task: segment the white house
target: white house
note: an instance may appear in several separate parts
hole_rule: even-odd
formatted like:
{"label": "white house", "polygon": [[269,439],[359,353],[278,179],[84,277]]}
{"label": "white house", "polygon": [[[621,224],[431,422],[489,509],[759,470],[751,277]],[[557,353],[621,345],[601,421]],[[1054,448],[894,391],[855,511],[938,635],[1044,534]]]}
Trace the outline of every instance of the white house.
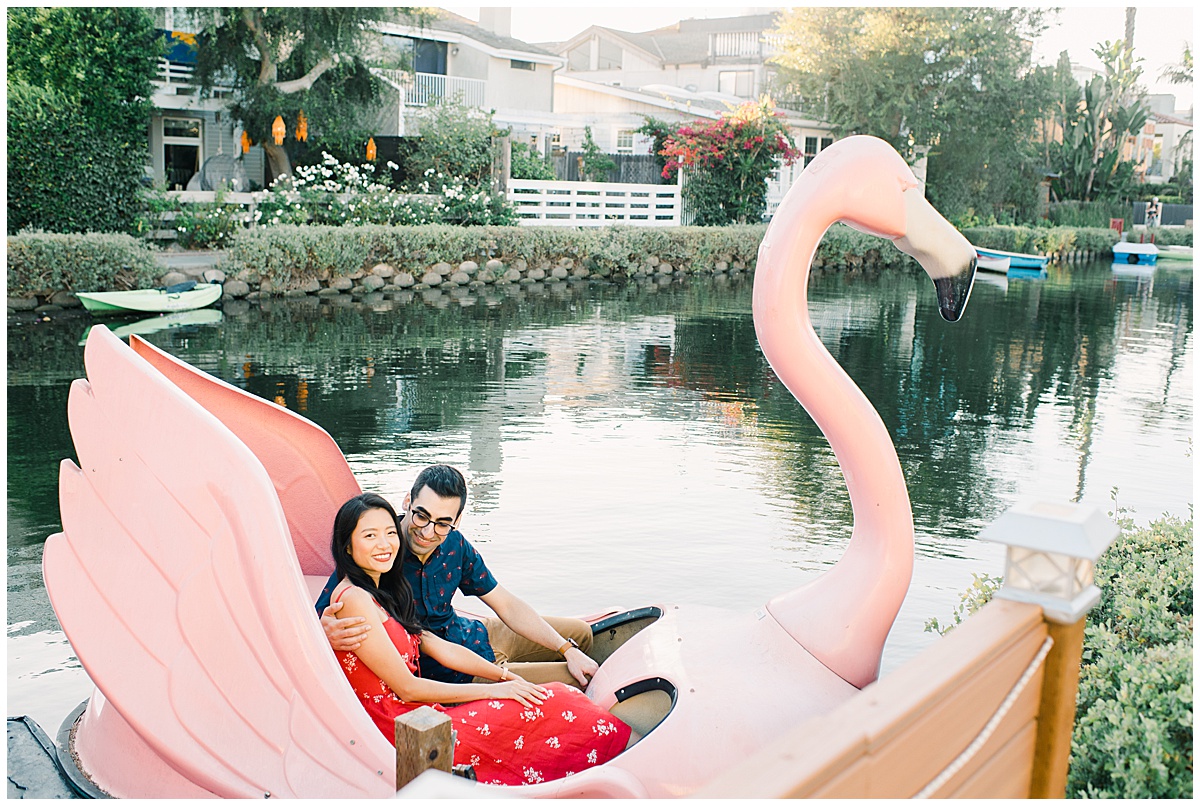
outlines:
{"label": "white house", "polygon": [[511,8],[482,8],[479,24],[439,8],[436,18],[423,26],[391,23],[378,26],[384,48],[401,51],[412,57],[412,71],[376,71],[397,92],[391,99],[380,134],[414,135],[418,111],[436,99],[457,95],[466,105],[493,111],[493,120],[500,126],[511,127],[517,138],[532,140],[543,149],[553,131],[554,71],[562,67],[565,61],[554,53],[511,37]]}
{"label": "white house", "polygon": [[777,24],[780,14],[776,11],[713,19],[689,19],[648,32],[630,32],[599,26],[592,26],[552,49],[566,59],[565,76],[622,87],[644,87],[648,85],[666,85],[700,93],[712,92],[747,100],[755,98],[766,90],[772,69],[766,61],[773,52],[769,33]]}
{"label": "white house", "polygon": [[[410,70],[375,70],[376,74],[393,92],[387,93],[376,133],[381,136],[414,135],[417,112],[435,100],[455,95],[468,105],[493,111],[496,124],[512,128],[515,135],[546,149],[557,128],[553,114],[554,71],[564,66],[564,58],[509,36],[510,9],[484,9],[480,24],[441,10],[425,25],[387,23],[378,25],[380,55],[408,55]],[[196,25],[184,8],[164,7],[153,9],[158,27],[170,36],[170,52],[160,61],[149,135],[151,156],[147,171],[154,180],[165,183],[168,189],[199,189],[197,174],[209,159],[219,155],[239,157],[241,132],[227,111],[226,92],[217,87],[212,97],[202,98],[193,79]],[[256,185],[263,182],[265,159],[260,147],[254,146],[240,159],[247,178]]]}

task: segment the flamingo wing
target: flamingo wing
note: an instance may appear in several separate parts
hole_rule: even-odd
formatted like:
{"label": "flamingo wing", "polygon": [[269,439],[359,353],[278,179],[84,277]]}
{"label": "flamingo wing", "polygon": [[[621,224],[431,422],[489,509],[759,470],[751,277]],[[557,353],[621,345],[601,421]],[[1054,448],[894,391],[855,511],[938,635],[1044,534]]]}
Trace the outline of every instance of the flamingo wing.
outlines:
{"label": "flamingo wing", "polygon": [[327,432],[307,419],[283,407],[249,393],[197,369],[136,336],[131,336],[130,345],[134,351],[194,400],[215,416],[251,450],[267,471],[284,510],[292,540],[304,574],[325,577],[333,571],[329,550],[330,530],[338,507],[362,491],[337,444]]}
{"label": "flamingo wing", "polygon": [[103,327],[92,329],[84,354],[88,379],[74,382],[67,407],[79,465],[65,459],[60,468],[60,505],[64,530],[46,541],[43,573],[54,610],[82,665],[107,701],[167,765],[206,790],[225,797],[297,796],[306,797],[384,796],[392,793],[394,757],[352,692],[315,618],[278,497],[264,468],[233,433]]}

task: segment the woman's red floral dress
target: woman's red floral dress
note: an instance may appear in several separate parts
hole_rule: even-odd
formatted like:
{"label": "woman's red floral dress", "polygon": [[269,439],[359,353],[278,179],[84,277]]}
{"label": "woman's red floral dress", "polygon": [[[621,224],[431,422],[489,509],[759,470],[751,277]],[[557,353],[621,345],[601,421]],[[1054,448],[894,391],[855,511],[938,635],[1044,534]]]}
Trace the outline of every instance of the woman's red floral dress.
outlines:
{"label": "woman's red floral dress", "polygon": [[[394,717],[427,704],[450,715],[455,733],[454,764],[472,764],[479,783],[517,785],[540,783],[572,775],[612,759],[625,748],[630,736],[630,727],[593,703],[583,692],[561,683],[549,683],[549,697],[539,706],[529,708],[512,699],[484,699],[451,706],[402,701],[383,680],[373,673],[353,652],[335,652],[352,687],[377,726],[390,742],[394,742]],[[389,616],[383,625],[411,672],[417,673],[420,641]]]}

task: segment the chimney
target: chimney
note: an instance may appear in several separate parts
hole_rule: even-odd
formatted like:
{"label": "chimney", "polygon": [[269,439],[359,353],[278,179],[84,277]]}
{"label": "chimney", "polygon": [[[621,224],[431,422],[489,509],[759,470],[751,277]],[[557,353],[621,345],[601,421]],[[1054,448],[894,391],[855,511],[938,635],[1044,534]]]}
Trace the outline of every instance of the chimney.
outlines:
{"label": "chimney", "polygon": [[511,37],[511,19],[512,11],[511,7],[480,7],[479,12],[479,26],[484,29],[503,37]]}

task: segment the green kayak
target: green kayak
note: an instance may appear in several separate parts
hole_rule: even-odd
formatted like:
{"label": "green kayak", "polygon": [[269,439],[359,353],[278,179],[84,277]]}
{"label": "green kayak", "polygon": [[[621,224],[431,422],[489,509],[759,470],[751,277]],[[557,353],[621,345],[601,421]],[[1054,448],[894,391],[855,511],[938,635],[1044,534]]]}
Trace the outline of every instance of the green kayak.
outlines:
{"label": "green kayak", "polygon": [[[76,295],[86,309],[93,313],[113,313],[140,312],[159,313],[192,310],[205,307],[217,301],[222,296],[222,286],[218,284],[182,284],[177,286],[160,289],[143,289],[114,292],[77,292]],[[181,286],[189,286],[182,290]]]}

